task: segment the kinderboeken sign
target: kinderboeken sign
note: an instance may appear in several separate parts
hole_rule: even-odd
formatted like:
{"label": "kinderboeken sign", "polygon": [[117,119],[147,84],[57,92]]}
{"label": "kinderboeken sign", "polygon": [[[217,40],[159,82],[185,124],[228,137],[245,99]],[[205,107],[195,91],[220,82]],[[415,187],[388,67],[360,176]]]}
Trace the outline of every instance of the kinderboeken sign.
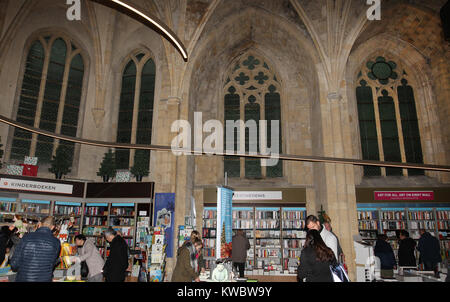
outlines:
{"label": "kinderboeken sign", "polygon": [[55,193],[62,194],[72,194],[73,190],[73,185],[62,184],[56,183],[52,183],[35,181],[31,181],[16,179],[4,178],[0,178],[0,189],[15,190],[31,191],[36,192]]}

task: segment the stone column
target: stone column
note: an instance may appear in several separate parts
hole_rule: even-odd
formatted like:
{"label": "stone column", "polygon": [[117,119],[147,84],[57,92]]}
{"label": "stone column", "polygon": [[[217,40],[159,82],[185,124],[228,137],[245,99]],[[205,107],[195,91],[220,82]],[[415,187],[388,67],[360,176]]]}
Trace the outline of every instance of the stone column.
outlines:
{"label": "stone column", "polygon": [[[177,157],[170,152],[155,152],[151,155],[156,157],[155,178],[155,193],[173,193],[177,194],[176,188],[177,172]],[[178,133],[171,133],[171,126],[173,122],[179,119],[180,98],[170,97],[167,99],[161,100],[158,105],[158,114],[156,138],[155,144],[159,145],[170,146],[172,140]],[[180,208],[177,195],[176,196],[175,206],[174,237],[177,237],[177,230],[179,223],[179,217],[184,214],[179,212],[184,212],[184,207]],[[176,263],[176,251],[175,249],[173,258],[167,258],[166,269],[168,281],[171,279],[171,275]]]}
{"label": "stone column", "polygon": [[[308,210],[314,210],[314,213],[309,213],[316,215],[321,205],[331,219],[333,231],[338,237],[342,248],[344,252],[346,262],[351,280],[355,280],[356,276],[355,254],[353,243],[353,235],[359,234],[358,233],[354,173],[354,166],[339,164],[315,164],[314,170],[315,186],[316,187],[315,194],[309,194],[315,197],[312,205],[308,205]],[[352,157],[350,130],[346,98],[338,93],[331,93],[321,99],[320,109],[317,106],[315,114],[320,115],[320,121],[318,127],[321,128],[322,139],[317,145],[323,156],[338,157]]]}

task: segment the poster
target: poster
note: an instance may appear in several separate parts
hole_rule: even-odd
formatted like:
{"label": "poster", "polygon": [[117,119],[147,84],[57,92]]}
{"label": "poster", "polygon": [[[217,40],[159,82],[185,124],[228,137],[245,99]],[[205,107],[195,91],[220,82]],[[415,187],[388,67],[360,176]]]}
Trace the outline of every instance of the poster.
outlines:
{"label": "poster", "polygon": [[225,244],[231,243],[232,239],[232,204],[233,190],[226,188],[222,187],[218,187],[217,194],[217,229],[216,234],[217,238],[216,243],[216,258],[226,258],[232,255],[222,255],[222,251],[228,250],[221,245],[223,244],[220,239],[222,238],[222,232],[225,236]]}
{"label": "poster", "polygon": [[162,227],[165,231],[165,241],[167,245],[166,251],[168,259],[173,257],[173,231],[174,225],[175,197],[175,193],[155,193],[155,202],[154,219],[155,227]]}
{"label": "poster", "polygon": [[375,191],[374,194],[374,199],[377,200],[434,200],[434,192],[432,191]]}

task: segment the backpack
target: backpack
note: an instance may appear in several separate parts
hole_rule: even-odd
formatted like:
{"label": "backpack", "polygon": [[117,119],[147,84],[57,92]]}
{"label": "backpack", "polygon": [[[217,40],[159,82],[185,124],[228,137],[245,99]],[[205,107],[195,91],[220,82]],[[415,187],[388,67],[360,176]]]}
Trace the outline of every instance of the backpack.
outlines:
{"label": "backpack", "polygon": [[350,282],[350,281],[346,272],[342,265],[343,264],[331,264],[330,266],[330,270],[333,277],[334,282]]}

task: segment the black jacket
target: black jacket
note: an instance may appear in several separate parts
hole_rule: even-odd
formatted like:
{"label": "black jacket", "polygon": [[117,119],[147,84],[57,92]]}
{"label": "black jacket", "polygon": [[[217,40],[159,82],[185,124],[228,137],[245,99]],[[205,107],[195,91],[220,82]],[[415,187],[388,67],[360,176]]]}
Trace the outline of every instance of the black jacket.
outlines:
{"label": "black jacket", "polygon": [[428,262],[433,264],[434,265],[441,262],[442,260],[440,253],[440,247],[438,239],[437,239],[429,233],[427,232],[426,232],[420,237],[419,242],[417,248],[419,250],[420,254],[421,261],[424,263]]}
{"label": "black jacket", "polygon": [[0,265],[2,264],[5,258],[6,252],[7,244],[9,240],[9,236],[3,232],[0,231]]}
{"label": "black jacket", "polygon": [[416,258],[414,252],[415,252],[416,242],[411,238],[406,238],[402,240],[400,240],[400,241],[398,253],[399,266],[416,266]]}
{"label": "black jacket", "polygon": [[45,227],[42,227],[32,233],[26,234],[19,243],[16,248],[13,256],[10,262],[11,267],[14,271],[18,271],[15,282],[51,282],[53,278],[53,272],[59,258],[61,245],[59,240],[53,236],[53,234],[49,228]]}
{"label": "black jacket", "polygon": [[375,256],[379,258],[381,263],[381,269],[387,269],[385,270],[393,269],[396,264],[396,261],[394,253],[390,244],[384,240],[377,240],[375,245],[374,252]]}
{"label": "black jacket", "polygon": [[331,262],[321,262],[316,259],[316,253],[313,247],[307,247],[302,250],[300,257],[300,263],[298,267],[297,276],[298,281],[301,282],[305,277],[307,282],[334,282],[330,269],[330,265],[336,263],[336,259]]}
{"label": "black jacket", "polygon": [[107,282],[124,282],[126,275],[126,271],[128,267],[128,246],[124,239],[117,234],[110,244],[110,253],[107,259],[103,268],[103,274]]}

